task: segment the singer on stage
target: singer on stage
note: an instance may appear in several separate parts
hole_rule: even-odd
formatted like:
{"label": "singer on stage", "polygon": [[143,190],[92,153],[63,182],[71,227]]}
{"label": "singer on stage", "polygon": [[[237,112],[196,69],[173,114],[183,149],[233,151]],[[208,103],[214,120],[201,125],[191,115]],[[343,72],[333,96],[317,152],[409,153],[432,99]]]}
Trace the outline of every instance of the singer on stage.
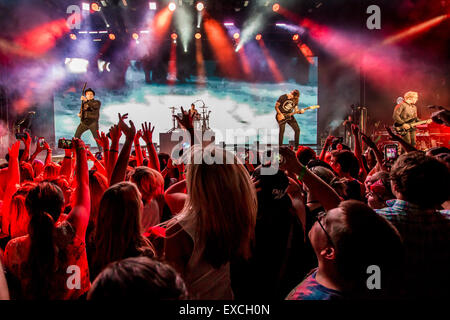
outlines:
{"label": "singer on stage", "polygon": [[[82,103],[79,115],[80,119],[80,123],[78,127],[74,136],[79,139],[85,131],[90,130],[94,138],[98,139],[99,120],[101,101],[94,99],[96,93],[89,87],[81,97]],[[101,146],[97,144],[100,152],[101,150]]]}

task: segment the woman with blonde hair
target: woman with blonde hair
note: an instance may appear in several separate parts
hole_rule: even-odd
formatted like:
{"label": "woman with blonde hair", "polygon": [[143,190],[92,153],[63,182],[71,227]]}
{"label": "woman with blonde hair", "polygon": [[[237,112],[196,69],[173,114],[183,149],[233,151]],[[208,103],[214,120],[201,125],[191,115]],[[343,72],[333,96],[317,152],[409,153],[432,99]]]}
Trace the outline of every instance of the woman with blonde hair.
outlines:
{"label": "woman with blonde hair", "polygon": [[213,156],[222,155],[228,159],[233,159],[234,164],[219,164],[215,162],[211,164],[202,157],[200,163],[188,164],[186,179],[187,198],[183,210],[169,222],[164,245],[164,252],[165,258],[185,279],[191,299],[233,299],[233,294],[230,281],[230,260],[238,255],[248,259],[250,252],[250,243],[254,236],[254,229],[256,221],[257,205],[256,192],[248,172],[233,154],[222,149],[214,147],[208,147],[204,149],[191,149],[193,157],[197,159],[200,152]]}
{"label": "woman with blonde hair", "polygon": [[97,220],[95,225],[94,234],[94,247],[92,257],[90,261],[91,280],[95,278],[109,263],[130,257],[145,256],[154,257],[154,250],[152,244],[142,235],[141,224],[141,217],[143,206],[140,192],[134,184],[129,182],[120,182],[108,188],[103,195],[100,202]]}

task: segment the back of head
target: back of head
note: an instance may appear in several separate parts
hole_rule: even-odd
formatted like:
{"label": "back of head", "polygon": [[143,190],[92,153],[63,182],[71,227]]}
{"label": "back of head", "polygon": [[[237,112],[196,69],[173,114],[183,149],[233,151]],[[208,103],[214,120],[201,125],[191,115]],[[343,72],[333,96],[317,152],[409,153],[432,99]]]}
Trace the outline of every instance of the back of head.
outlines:
{"label": "back of head", "polygon": [[28,181],[33,181],[34,179],[34,173],[33,166],[29,163],[25,162],[21,162],[20,165],[20,179],[21,183]]}
{"label": "back of head", "polygon": [[56,261],[56,248],[54,239],[55,233],[55,223],[58,219],[62,210],[64,203],[64,198],[63,193],[58,186],[50,182],[40,182],[37,186],[30,190],[26,198],[26,208],[30,216],[29,231],[31,243],[28,261],[29,272],[31,273],[31,280],[27,289],[27,294],[35,298],[46,298],[50,293],[50,285]]}
{"label": "back of head", "polygon": [[355,293],[359,295],[361,290],[368,293],[366,282],[369,275],[367,270],[371,266],[379,267],[382,273],[381,280],[381,288],[390,290],[395,288],[398,274],[403,260],[403,246],[401,238],[397,230],[388,220],[374,212],[370,207],[359,201],[350,200],[341,202],[339,206],[343,213],[344,218],[342,223],[337,223],[330,228],[330,235],[336,247],[336,264],[337,270],[341,278],[355,285]]}
{"label": "back of head", "polygon": [[187,290],[184,281],[171,266],[147,257],[135,257],[129,258],[109,264],[97,277],[93,283],[88,294],[88,300],[115,299],[145,300],[149,301],[162,300],[183,300],[187,298]]}
{"label": "back of head", "polygon": [[[213,146],[209,146],[204,149],[191,149],[195,157],[201,156],[201,163],[187,164],[186,182],[188,197],[183,213],[186,221],[194,225],[199,235],[199,245],[204,246],[204,258],[214,266],[218,267],[230,260],[232,256],[239,255],[248,256],[250,251],[249,244],[253,236],[257,210],[257,201],[256,192],[248,172],[238,159],[230,152]],[[226,164],[226,159],[232,159],[234,164]],[[209,161],[215,158],[218,161]],[[212,159],[204,160],[210,156]]]}
{"label": "back of head", "polygon": [[52,180],[58,178],[60,171],[61,166],[53,162],[51,162],[46,165],[45,166],[43,172],[44,170],[44,180]]}
{"label": "back of head", "polygon": [[128,182],[120,182],[108,188],[104,193],[101,199],[98,214],[98,221],[102,222],[96,224],[94,234],[96,251],[93,260],[93,273],[96,274],[102,270],[108,263],[132,256],[137,256],[141,254],[151,254],[152,249],[151,245],[141,234],[141,214],[143,206],[140,193],[136,186],[132,183]]}
{"label": "back of head", "polygon": [[164,179],[160,173],[156,170],[148,167],[141,166],[134,169],[130,174],[130,181],[136,184],[145,202],[149,201],[153,198],[162,194],[164,190]]}
{"label": "back of head", "polygon": [[399,157],[391,169],[390,175],[393,185],[393,189],[402,195],[405,200],[421,207],[431,209],[439,207],[441,204],[450,199],[450,169],[445,163],[433,157],[427,156],[423,153],[418,151],[404,154]]}
{"label": "back of head", "polygon": [[297,158],[301,164],[306,165],[310,162],[308,161],[315,160],[317,157],[316,152],[312,149],[310,147],[300,146],[297,151],[296,154]]}
{"label": "back of head", "polygon": [[347,150],[336,150],[332,152],[332,156],[334,157],[336,162],[340,165],[341,169],[344,173],[348,173],[352,177],[356,179],[358,178],[359,170],[360,169],[358,161],[356,157],[351,151]]}
{"label": "back of head", "polygon": [[329,169],[325,167],[319,166],[315,166],[310,169],[311,173],[312,172],[328,184],[330,185],[333,179],[336,177],[332,170]]}

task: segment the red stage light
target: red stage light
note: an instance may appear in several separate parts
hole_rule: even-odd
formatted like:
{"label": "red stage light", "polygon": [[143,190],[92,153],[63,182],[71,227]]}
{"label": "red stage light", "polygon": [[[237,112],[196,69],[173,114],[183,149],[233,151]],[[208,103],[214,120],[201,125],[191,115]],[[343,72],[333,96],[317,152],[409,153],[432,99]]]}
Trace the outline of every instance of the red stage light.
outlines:
{"label": "red stage light", "polygon": [[201,33],[197,33],[196,32],[195,37],[197,40],[201,39],[202,36]]}
{"label": "red stage light", "polygon": [[262,35],[261,34],[257,34],[255,38],[257,41],[261,40],[262,39]]}
{"label": "red stage light", "polygon": [[171,11],[175,11],[176,9],[176,4],[173,2],[171,2],[168,6],[169,10]]}
{"label": "red stage light", "polygon": [[299,35],[298,34],[294,34],[292,38],[294,40],[292,41],[297,41],[299,39]]}
{"label": "red stage light", "polygon": [[74,34],[72,33],[71,32],[70,37],[72,40],[76,40],[77,38],[78,37]]}
{"label": "red stage light", "polygon": [[278,12],[279,8],[280,10],[280,5],[277,3],[275,3],[272,8],[274,12]]}
{"label": "red stage light", "polygon": [[176,33],[172,33],[171,36],[172,39],[175,40],[176,40],[178,36],[177,35]]}
{"label": "red stage light", "polygon": [[100,7],[98,3],[95,2],[91,4],[91,10],[96,11],[100,11]]}
{"label": "red stage light", "polygon": [[237,32],[233,34],[233,38],[237,40],[237,38],[238,40],[240,36],[239,33],[237,33]]}
{"label": "red stage light", "polygon": [[115,40],[116,37],[115,36],[112,32],[110,35],[109,33],[109,39],[111,40]]}
{"label": "red stage light", "polygon": [[134,40],[138,40],[139,36],[137,33],[133,33],[132,36],[132,37]]}

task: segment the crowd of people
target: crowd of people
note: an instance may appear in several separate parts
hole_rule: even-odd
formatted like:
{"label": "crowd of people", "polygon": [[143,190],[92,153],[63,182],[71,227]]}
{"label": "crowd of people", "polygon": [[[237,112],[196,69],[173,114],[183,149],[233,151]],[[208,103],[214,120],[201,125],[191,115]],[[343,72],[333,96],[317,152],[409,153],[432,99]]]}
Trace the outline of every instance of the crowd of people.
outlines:
{"label": "crowd of people", "polygon": [[[97,158],[80,139],[74,138],[62,161],[55,162],[48,144],[37,144],[34,153],[30,154],[31,137],[24,138],[25,149],[20,149],[20,140],[11,145],[0,171],[1,228],[0,253],[0,299],[60,299],[91,300],[115,298],[146,298],[158,300],[246,299],[299,300],[432,298],[445,296],[450,279],[450,150],[443,147],[420,152],[390,131],[391,139],[402,146],[402,154],[394,161],[386,161],[382,150],[353,124],[354,151],[330,135],[318,156],[310,147],[301,146],[296,150],[281,146],[278,172],[271,175],[262,174],[262,169],[272,163],[259,163],[259,157],[243,159],[214,145],[190,147],[191,156],[204,152],[232,157],[236,164],[207,163],[204,159],[198,163],[185,164],[157,151],[152,140],[153,128],[147,122],[137,131],[132,121],[126,124],[127,116],[119,114],[119,122],[110,128],[108,135],[100,131],[98,141],[103,155]],[[184,111],[179,124],[194,136],[193,118]],[[36,158],[43,150],[47,152],[44,163]],[[119,140],[123,134],[126,140],[119,151]],[[89,170],[88,159],[93,165]]]}

